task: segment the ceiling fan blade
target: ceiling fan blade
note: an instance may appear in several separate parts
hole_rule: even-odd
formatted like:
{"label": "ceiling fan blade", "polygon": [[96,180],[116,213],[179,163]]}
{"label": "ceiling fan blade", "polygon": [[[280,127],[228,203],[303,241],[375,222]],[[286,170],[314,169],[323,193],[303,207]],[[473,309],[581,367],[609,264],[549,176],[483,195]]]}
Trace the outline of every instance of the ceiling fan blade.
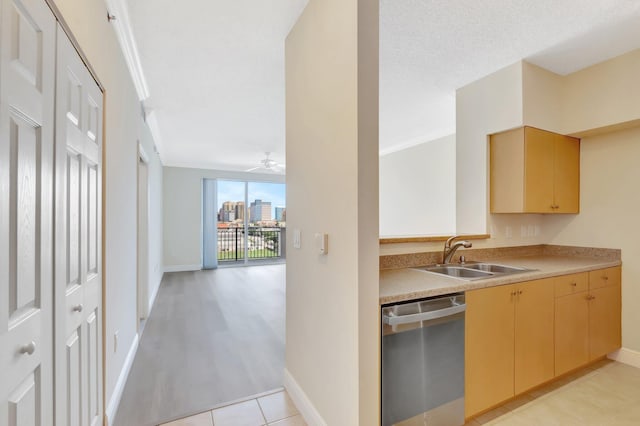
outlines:
{"label": "ceiling fan blade", "polygon": [[245,172],[249,172],[253,171],[264,168],[261,166],[257,166],[259,167],[256,167],[245,170]]}

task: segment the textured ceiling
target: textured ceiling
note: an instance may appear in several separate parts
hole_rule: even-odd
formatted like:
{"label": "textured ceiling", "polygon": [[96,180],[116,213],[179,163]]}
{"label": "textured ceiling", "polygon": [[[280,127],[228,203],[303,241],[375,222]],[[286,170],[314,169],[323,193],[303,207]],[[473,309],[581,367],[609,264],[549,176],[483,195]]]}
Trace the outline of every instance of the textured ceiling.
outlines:
{"label": "textured ceiling", "polygon": [[[128,2],[132,25],[151,96],[145,103],[154,114],[162,141],[161,151],[164,164],[236,170],[254,168],[269,150],[274,161],[284,162],[284,40],[308,0],[192,0],[179,2],[164,0],[138,0]],[[557,73],[566,74],[640,47],[640,0],[381,0],[380,27],[380,152],[388,152],[455,133],[455,89],[524,58]]]}
{"label": "textured ceiling", "polygon": [[519,60],[524,59],[555,72],[565,74],[605,60],[640,46],[640,0],[382,0],[380,16],[380,146],[383,153],[455,133],[455,89],[465,85]]}

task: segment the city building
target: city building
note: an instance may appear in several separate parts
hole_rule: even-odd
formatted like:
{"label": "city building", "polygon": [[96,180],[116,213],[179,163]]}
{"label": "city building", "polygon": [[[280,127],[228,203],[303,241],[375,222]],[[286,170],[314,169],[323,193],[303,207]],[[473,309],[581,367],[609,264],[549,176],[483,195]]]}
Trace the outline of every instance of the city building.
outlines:
{"label": "city building", "polygon": [[249,212],[249,219],[251,223],[262,221],[267,221],[272,219],[271,214],[271,202],[265,201],[258,199],[254,200],[256,201],[251,202]]}
{"label": "city building", "polygon": [[275,220],[279,222],[282,222],[286,220],[286,208],[284,207],[275,207]]}

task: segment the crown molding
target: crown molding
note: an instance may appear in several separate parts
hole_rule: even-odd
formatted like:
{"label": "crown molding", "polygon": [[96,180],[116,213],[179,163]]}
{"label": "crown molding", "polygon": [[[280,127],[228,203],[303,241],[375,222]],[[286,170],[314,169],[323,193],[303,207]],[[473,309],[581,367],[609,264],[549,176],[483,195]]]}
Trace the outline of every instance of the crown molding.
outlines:
{"label": "crown molding", "polygon": [[149,97],[149,91],[140,60],[138,51],[131,27],[126,0],[106,0],[107,6],[110,14],[115,16],[115,19],[111,21],[120,45],[138,95],[139,100],[143,101]]}

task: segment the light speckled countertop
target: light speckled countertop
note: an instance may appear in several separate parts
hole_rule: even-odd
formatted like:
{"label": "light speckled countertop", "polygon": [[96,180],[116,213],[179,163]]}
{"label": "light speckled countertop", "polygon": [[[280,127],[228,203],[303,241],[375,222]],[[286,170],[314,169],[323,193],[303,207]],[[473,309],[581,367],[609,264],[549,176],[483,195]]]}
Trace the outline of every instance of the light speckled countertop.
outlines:
{"label": "light speckled countertop", "polygon": [[540,255],[539,256],[507,257],[491,260],[490,263],[527,268],[536,270],[520,273],[473,281],[469,281],[426,272],[411,268],[384,270],[380,271],[380,284],[379,301],[380,305],[396,302],[411,300],[457,292],[539,279],[612,267],[621,265],[621,261],[601,258]]}

